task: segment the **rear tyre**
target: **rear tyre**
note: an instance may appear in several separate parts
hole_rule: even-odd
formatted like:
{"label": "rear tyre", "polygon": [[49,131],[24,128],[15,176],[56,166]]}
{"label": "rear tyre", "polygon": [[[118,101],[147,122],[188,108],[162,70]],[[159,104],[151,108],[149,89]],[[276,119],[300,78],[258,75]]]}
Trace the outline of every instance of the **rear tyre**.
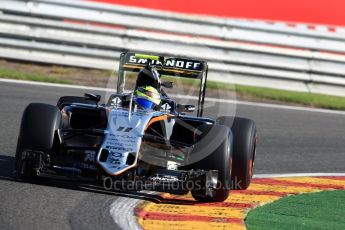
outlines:
{"label": "rear tyre", "polygon": [[[15,165],[17,177],[20,179],[26,179],[33,178],[36,174],[35,170],[40,164],[40,154],[48,154],[53,152],[55,138],[56,132],[61,125],[61,114],[58,108],[55,106],[39,103],[33,103],[28,105],[24,111],[17,143]],[[29,150],[38,153],[38,157],[26,159],[22,153]]]}
{"label": "rear tyre", "polygon": [[[230,181],[231,176],[230,167],[230,163],[232,148],[232,135],[230,129],[227,127],[219,125],[201,125],[197,130],[202,134],[197,137],[197,142],[193,150],[192,154],[204,154],[208,156],[199,161],[187,167],[190,169],[214,170],[218,170],[218,181],[217,188],[213,192],[213,196],[209,196],[205,195],[206,190],[195,183],[195,188],[191,192],[193,197],[197,200],[203,202],[221,202],[227,199],[229,195]],[[216,146],[210,148],[215,142]],[[212,153],[208,154],[211,149]],[[205,185],[199,184],[203,187]]]}
{"label": "rear tyre", "polygon": [[250,184],[253,174],[253,170],[256,151],[256,142],[257,138],[256,127],[254,121],[245,118],[237,117],[228,117],[224,116],[217,119],[217,124],[228,126],[231,130],[233,134],[233,145],[232,166],[231,189],[236,190],[244,190],[248,188]]}

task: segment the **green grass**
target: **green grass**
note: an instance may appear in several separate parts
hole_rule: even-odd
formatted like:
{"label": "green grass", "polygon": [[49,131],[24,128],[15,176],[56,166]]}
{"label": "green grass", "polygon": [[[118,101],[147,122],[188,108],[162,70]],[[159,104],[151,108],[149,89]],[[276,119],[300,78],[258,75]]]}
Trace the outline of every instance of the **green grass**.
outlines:
{"label": "green grass", "polygon": [[245,221],[248,230],[262,230],[279,229],[283,230],[298,229],[345,229],[345,191],[325,191],[327,192],[312,193],[286,197],[274,202],[255,209],[250,211]]}
{"label": "green grass", "polygon": [[[240,85],[236,85],[216,82],[214,81],[207,81],[207,89],[212,90],[218,89],[223,90],[236,91],[237,94],[240,94],[245,96],[249,96],[254,98],[272,100],[280,102],[285,102],[303,105],[313,107],[329,109],[338,110],[345,110],[345,97],[335,96],[331,96],[327,95],[310,93],[289,91],[285,90],[280,90],[261,87],[257,87]],[[195,84],[195,80],[187,79],[181,80],[182,84],[190,85]],[[171,78],[167,78],[168,80],[172,80]]]}
{"label": "green grass", "polygon": [[[298,92],[271,89],[267,88],[228,84],[211,81],[208,81],[207,86],[208,90],[217,90],[215,89],[234,91],[238,94],[252,97],[252,98],[273,100],[279,102],[285,102],[298,104],[313,107],[323,108],[337,110],[345,110],[345,97],[329,96],[327,95]],[[55,77],[38,74],[29,73],[8,68],[0,67],[0,78],[5,78],[21,80],[37,81],[42,82],[55,83],[70,84],[71,82],[65,80],[59,79]],[[181,81],[182,84],[187,85],[192,85],[198,82],[192,79],[175,78],[163,76],[164,79],[174,81],[176,86],[177,85],[176,81]]]}
{"label": "green grass", "polygon": [[14,79],[19,80],[37,81],[39,82],[58,83],[65,84],[69,84],[70,82],[52,77],[51,76],[47,76],[36,74],[28,73],[11,69],[0,67],[0,78]]}
{"label": "green grass", "polygon": [[235,88],[237,93],[249,95],[258,98],[280,101],[299,104],[315,107],[338,110],[345,110],[345,97],[333,96],[318,94],[311,93],[297,92],[282,90],[278,90],[260,87],[254,87],[248,86],[236,85]]}

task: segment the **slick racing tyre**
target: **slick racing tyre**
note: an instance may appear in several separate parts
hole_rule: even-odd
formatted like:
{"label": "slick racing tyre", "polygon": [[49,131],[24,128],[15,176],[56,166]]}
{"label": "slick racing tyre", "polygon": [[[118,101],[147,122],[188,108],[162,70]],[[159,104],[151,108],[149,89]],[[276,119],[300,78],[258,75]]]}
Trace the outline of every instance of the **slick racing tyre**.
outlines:
{"label": "slick racing tyre", "polygon": [[[56,131],[61,126],[61,114],[58,108],[55,106],[39,103],[30,103],[24,111],[21,123],[18,139],[16,153],[15,165],[17,177],[20,179],[28,179],[33,177],[36,172],[34,171],[40,164],[41,154],[48,154],[52,152],[54,144]],[[26,156],[28,152],[35,153],[28,156]],[[24,157],[23,154],[26,154]]]}
{"label": "slick racing tyre", "polygon": [[[195,186],[195,188],[191,190],[192,196],[197,200],[203,202],[221,202],[227,199],[229,195],[230,183],[231,176],[230,163],[231,156],[232,150],[232,135],[230,130],[228,127],[219,125],[203,125],[198,127],[197,131],[200,135],[196,134],[197,142],[191,154],[202,154],[208,155],[201,160],[187,167],[196,170],[201,169],[206,171],[211,170],[218,170],[218,181],[217,188],[213,190],[213,196],[205,195],[205,188]],[[214,143],[216,143],[216,146],[209,148]],[[208,153],[212,150],[211,154]]]}
{"label": "slick racing tyre", "polygon": [[257,141],[256,126],[254,121],[245,118],[237,117],[219,117],[216,122],[218,124],[227,126],[231,129],[233,136],[233,143],[232,166],[231,189],[236,190],[244,190],[248,188],[250,184],[253,175],[253,171],[256,149],[256,139]]}

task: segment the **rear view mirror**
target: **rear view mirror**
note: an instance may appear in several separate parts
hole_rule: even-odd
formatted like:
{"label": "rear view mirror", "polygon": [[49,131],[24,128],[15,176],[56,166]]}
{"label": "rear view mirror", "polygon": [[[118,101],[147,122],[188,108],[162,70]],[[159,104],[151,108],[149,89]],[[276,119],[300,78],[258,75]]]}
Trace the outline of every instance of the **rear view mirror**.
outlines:
{"label": "rear view mirror", "polygon": [[186,112],[190,113],[195,111],[195,106],[193,105],[185,105],[179,104],[178,103],[177,108],[178,113],[186,113]]}
{"label": "rear view mirror", "polygon": [[101,98],[101,95],[98,95],[90,93],[85,93],[84,96],[85,97],[89,99],[97,102],[97,104],[100,100]]}
{"label": "rear view mirror", "polygon": [[168,81],[164,81],[164,83],[163,81],[161,85],[166,88],[173,88],[173,82]]}

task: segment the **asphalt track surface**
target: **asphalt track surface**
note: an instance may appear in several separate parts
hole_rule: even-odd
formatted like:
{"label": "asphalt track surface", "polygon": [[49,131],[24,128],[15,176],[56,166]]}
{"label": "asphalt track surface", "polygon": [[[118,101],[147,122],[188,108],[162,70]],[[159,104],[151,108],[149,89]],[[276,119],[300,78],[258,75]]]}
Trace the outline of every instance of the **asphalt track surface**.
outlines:
{"label": "asphalt track surface", "polygon": [[[13,171],[14,159],[16,142],[21,116],[25,106],[31,102],[42,102],[54,104],[61,95],[80,95],[88,90],[58,88],[47,86],[38,86],[0,82],[0,198],[0,229],[116,229],[117,227],[109,213],[109,205],[114,202],[120,197],[131,197],[145,200],[152,200],[155,196],[148,194],[139,196],[135,194],[112,194],[86,183],[65,182],[60,180],[52,180],[35,183],[24,183],[15,181]],[[249,117],[256,121],[259,137],[255,173],[260,174],[303,173],[324,172],[341,173],[345,172],[345,114],[331,114],[312,111],[303,111],[273,108],[249,105],[237,105],[236,114],[240,116]],[[212,107],[206,111],[206,115],[213,117],[220,113]],[[232,105],[227,103],[218,103],[219,111]]]}

